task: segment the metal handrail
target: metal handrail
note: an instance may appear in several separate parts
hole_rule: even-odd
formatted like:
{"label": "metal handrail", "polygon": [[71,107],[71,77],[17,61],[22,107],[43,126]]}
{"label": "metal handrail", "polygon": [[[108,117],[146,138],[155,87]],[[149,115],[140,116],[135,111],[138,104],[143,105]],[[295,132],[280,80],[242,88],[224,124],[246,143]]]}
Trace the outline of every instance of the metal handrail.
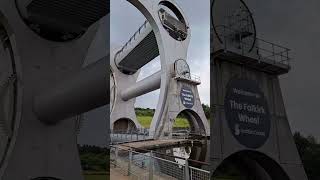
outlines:
{"label": "metal handrail", "polygon": [[185,79],[190,80],[201,83],[201,79],[200,76],[193,74],[189,73],[188,76],[184,75],[181,75],[176,73],[175,77],[180,78],[181,78]]}
{"label": "metal handrail", "polygon": [[[113,130],[109,130],[110,140],[109,144],[119,144],[132,142],[141,141],[149,141],[153,139],[153,137],[149,136],[151,132],[147,129],[146,129],[143,128],[132,131],[120,130],[115,131]],[[200,136],[205,137],[206,135],[204,131],[189,131],[185,134],[183,135],[177,136],[177,132],[179,132],[179,130],[177,131],[173,130],[172,133],[172,138],[175,139],[190,139],[190,137],[195,136]]]}
{"label": "metal handrail", "polygon": [[[183,160],[185,160],[196,163],[203,165],[209,166],[210,164],[206,162],[199,161],[191,159],[186,159],[182,157],[171,155],[166,154],[158,152],[145,149],[133,147],[122,145],[122,146],[126,147],[131,148],[134,152],[138,152],[139,153],[143,152],[145,153],[152,152],[152,153],[168,157],[175,158]],[[135,151],[133,150],[137,150],[138,151]]]}
{"label": "metal handrail", "polygon": [[[109,134],[140,134],[140,135],[144,134],[148,135],[150,133],[149,129],[145,128],[142,128],[138,129],[129,131],[125,130],[109,130]],[[200,133],[201,135],[202,131],[189,131],[189,134],[198,134]],[[172,133],[175,133],[180,131],[182,130],[176,130],[178,131],[172,130]]]}
{"label": "metal handrail", "polygon": [[[267,59],[273,61],[274,63],[278,63],[288,65],[291,59],[289,56],[289,53],[290,49],[280,45],[258,38],[256,38],[256,43],[253,48],[257,50],[257,55],[259,55],[259,59]],[[215,27],[216,30],[216,34],[220,37],[215,37],[215,39],[219,39],[222,40],[219,38],[223,37],[224,42],[224,49],[226,50],[228,49],[228,45],[227,40],[233,37],[235,33],[240,32],[237,30],[224,25],[220,25]],[[243,51],[243,47],[248,47],[253,46],[241,40],[238,42],[241,48],[242,46],[242,54],[248,53],[249,54],[251,52],[245,52]],[[223,30],[219,32],[218,29],[222,29]],[[268,48],[265,47],[270,47]],[[268,54],[266,55],[263,54]]]}
{"label": "metal handrail", "polygon": [[194,74],[190,74],[191,78],[191,80],[198,81],[196,82],[201,82],[201,80],[200,76]]}
{"label": "metal handrail", "polygon": [[[161,157],[154,156],[155,152],[151,151],[150,153],[142,153],[135,151],[132,149],[122,148],[118,146],[110,146],[110,160],[113,165],[120,168],[120,169],[125,175],[138,177],[143,176],[142,179],[154,179],[154,175],[162,175],[160,174],[166,175],[166,171],[162,172],[155,166],[155,161],[161,162],[162,165],[171,166],[173,165],[181,167],[179,171],[183,177],[179,177],[179,179],[201,180],[210,179],[210,171],[190,166],[187,159],[184,159],[186,163],[184,164],[180,164],[177,162],[161,158]],[[149,162],[148,168],[147,166],[140,167],[136,162],[140,160],[148,160]],[[167,173],[167,177],[173,175],[171,174],[178,173],[173,169],[168,169],[171,171]],[[135,165],[139,168],[143,169],[145,171],[142,173],[137,171],[137,168],[133,166]],[[139,159],[133,158],[133,155],[137,155],[141,156]],[[121,152],[122,156],[119,155],[119,151],[123,151],[128,153],[122,153]],[[121,161],[126,161],[122,163]],[[125,165],[122,164],[125,163]],[[178,158],[180,157],[175,157]]]}
{"label": "metal handrail", "polygon": [[148,22],[149,21],[145,21],[138,29],[130,38],[120,50],[118,51],[116,55],[117,55],[123,52],[126,47],[130,44],[132,40],[135,40],[136,36],[142,32],[140,31],[144,28],[146,28],[146,26]]}

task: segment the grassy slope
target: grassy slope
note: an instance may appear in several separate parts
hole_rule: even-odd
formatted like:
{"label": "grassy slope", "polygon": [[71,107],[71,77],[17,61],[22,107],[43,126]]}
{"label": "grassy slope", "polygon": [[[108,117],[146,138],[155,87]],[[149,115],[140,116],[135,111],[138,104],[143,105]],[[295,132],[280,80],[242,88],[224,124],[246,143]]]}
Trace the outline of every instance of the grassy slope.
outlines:
{"label": "grassy slope", "polygon": [[[143,127],[148,128],[149,128],[152,120],[152,116],[144,116],[138,115],[137,117],[139,122]],[[175,122],[174,127],[183,127],[181,128],[189,127],[189,123],[187,119],[183,118],[177,118]]]}
{"label": "grassy slope", "polygon": [[[111,179],[109,177],[109,175],[110,177],[109,172],[107,172],[101,171],[102,172],[95,171],[84,171],[84,176],[85,180],[107,180]],[[107,159],[109,159],[108,157]]]}

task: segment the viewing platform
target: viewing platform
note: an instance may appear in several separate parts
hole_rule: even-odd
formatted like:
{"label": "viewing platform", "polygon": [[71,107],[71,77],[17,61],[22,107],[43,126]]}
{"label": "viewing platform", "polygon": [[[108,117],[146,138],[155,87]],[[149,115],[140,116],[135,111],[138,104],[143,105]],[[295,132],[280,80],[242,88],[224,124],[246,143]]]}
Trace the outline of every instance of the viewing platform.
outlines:
{"label": "viewing platform", "polygon": [[174,77],[175,80],[180,81],[188,82],[192,84],[199,85],[201,84],[201,80],[199,76],[192,74],[187,75],[189,76],[176,74]]}
{"label": "viewing platform", "polygon": [[290,69],[290,60],[289,53],[290,49],[258,38],[255,38],[253,45],[246,40],[247,36],[240,37],[242,36],[235,30],[224,26],[215,27],[215,33],[212,31],[211,37],[213,38],[213,46],[211,47],[211,51],[215,60],[221,60],[230,61],[234,63],[246,65],[247,66],[270,74],[279,75],[288,73]]}

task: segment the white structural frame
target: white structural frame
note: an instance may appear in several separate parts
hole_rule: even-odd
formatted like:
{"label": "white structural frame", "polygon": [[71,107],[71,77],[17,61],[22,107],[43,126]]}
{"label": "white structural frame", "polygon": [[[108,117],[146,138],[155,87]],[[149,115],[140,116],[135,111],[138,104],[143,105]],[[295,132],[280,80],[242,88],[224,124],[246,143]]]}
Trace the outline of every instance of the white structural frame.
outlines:
{"label": "white structural frame", "polygon": [[[138,1],[134,0],[127,0],[133,5],[146,17],[147,22],[143,24],[144,29],[140,28],[126,44],[117,53],[111,53],[110,62],[115,79],[117,91],[111,112],[110,121],[111,130],[114,126],[114,123],[120,119],[125,119],[130,120],[137,128],[141,127],[137,121],[134,110],[135,97],[142,95],[157,89],[160,89],[159,99],[155,111],[149,131],[150,136],[155,138],[164,137],[164,129],[171,131],[173,120],[183,109],[178,102],[177,107],[170,105],[170,98],[173,98],[172,93],[177,94],[180,89],[174,89],[174,84],[179,83],[177,79],[174,80],[175,74],[174,65],[177,60],[186,60],[188,48],[191,36],[191,31],[186,17],[181,9],[174,0],[156,0],[152,1],[148,0],[142,0]],[[160,57],[161,70],[146,78],[137,82],[136,82],[139,72],[139,70],[134,71],[129,67],[120,66],[121,61],[127,57],[150,32],[153,31],[157,44]],[[187,34],[183,39],[177,39],[172,37],[163,23],[159,15],[160,5],[164,4],[167,5],[176,15],[182,23],[184,23]],[[197,115],[197,119],[202,118],[197,122],[202,121],[201,130],[205,132],[205,136],[209,136],[210,132],[208,122],[204,115],[197,90],[196,85],[193,91],[194,91],[196,102],[194,108],[189,110],[202,115]],[[132,70],[134,73],[125,73],[118,69]],[[175,115],[170,114],[173,110],[171,109],[175,109]],[[193,83],[184,82],[186,83],[193,86]],[[179,99],[179,97],[175,95],[175,99]],[[128,125],[128,130],[133,130],[129,127]]]}

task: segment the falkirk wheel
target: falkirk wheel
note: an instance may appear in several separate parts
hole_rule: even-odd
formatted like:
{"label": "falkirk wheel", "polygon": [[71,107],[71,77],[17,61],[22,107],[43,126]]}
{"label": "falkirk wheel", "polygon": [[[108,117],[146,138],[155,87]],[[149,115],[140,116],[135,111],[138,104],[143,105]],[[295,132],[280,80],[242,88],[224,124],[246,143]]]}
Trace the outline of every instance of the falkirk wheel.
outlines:
{"label": "falkirk wheel", "polygon": [[280,87],[279,76],[286,73],[290,70],[288,49],[256,38],[256,28],[252,14],[243,0],[215,0],[212,4],[212,24],[213,34],[211,54],[212,62],[211,72],[212,90],[211,100],[214,120],[212,125],[210,161],[213,178],[221,176],[222,171],[228,169],[238,170],[240,176],[245,179],[276,180],[306,180],[307,178],[301,161],[293,139],[285,109]]}
{"label": "falkirk wheel", "polygon": [[[200,82],[199,79],[193,78],[191,76],[189,67],[187,63],[187,51],[190,39],[191,32],[186,18],[182,11],[174,0],[150,0],[138,1],[131,0],[130,2],[146,17],[147,21],[138,29],[124,46],[116,52],[110,55],[111,74],[110,97],[111,101],[110,106],[111,110],[110,121],[111,130],[116,131],[129,131],[141,127],[137,121],[134,109],[135,98],[155,90],[160,89],[160,93],[158,102],[149,132],[149,136],[155,138],[166,138],[171,136],[174,120],[180,112],[184,111],[189,118],[192,131],[200,133],[204,136],[209,136],[210,132],[208,122],[204,114],[198,93],[197,86]],[[141,68],[159,55],[160,56],[161,70],[144,79],[137,81],[138,76]]]}
{"label": "falkirk wheel", "polygon": [[[0,180],[23,180],[44,179],[83,180],[77,146],[77,115],[108,104],[109,84],[106,80],[107,56],[107,19],[109,12],[107,1],[86,1],[82,0],[72,1],[57,0],[53,1],[39,0],[0,0],[0,7]],[[97,34],[106,41],[98,48],[94,48]],[[86,66],[87,60],[93,62]],[[95,56],[88,57],[89,52]]]}

